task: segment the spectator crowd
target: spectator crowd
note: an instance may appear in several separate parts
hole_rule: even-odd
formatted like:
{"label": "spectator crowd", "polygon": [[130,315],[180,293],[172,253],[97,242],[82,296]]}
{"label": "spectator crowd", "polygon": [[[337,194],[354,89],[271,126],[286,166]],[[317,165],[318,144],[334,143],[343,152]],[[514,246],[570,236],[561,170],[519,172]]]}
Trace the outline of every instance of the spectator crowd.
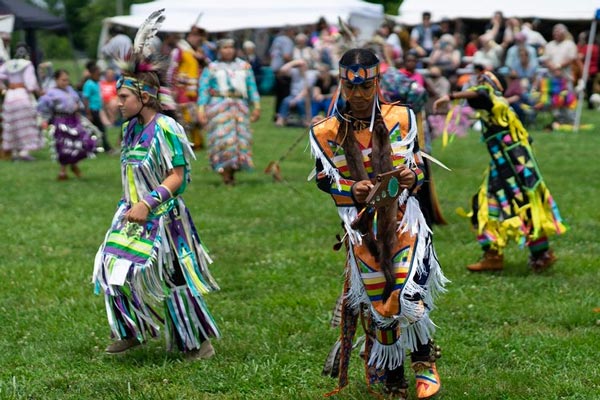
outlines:
{"label": "spectator crowd", "polygon": [[[315,117],[326,114],[342,101],[338,95],[338,61],[342,53],[352,47],[366,47],[375,52],[382,62],[382,91],[387,100],[411,103],[419,112],[421,107],[426,114],[427,126],[434,136],[448,128],[447,108],[434,115],[431,105],[437,98],[470,85],[476,70],[492,70],[505,81],[505,96],[524,124],[536,124],[541,113],[551,116],[547,127],[573,123],[578,94],[584,91],[588,108],[594,108],[594,94],[600,92],[599,49],[596,39],[589,46],[589,31],[572,32],[562,23],[553,24],[550,38],[540,33],[541,21],[536,19],[527,21],[506,17],[499,11],[493,14],[481,32],[470,31],[462,21],[443,18],[436,24],[430,12],[423,12],[421,22],[411,29],[389,20],[382,24],[369,41],[358,41],[360,27],[331,25],[323,17],[313,25],[302,28],[287,26],[265,37],[236,37],[234,58],[249,64],[259,94],[273,94],[275,99],[273,121],[278,126],[308,126]],[[156,38],[154,50],[168,60],[167,80],[175,102],[174,107],[186,129],[195,148],[204,147],[203,127],[198,118],[199,104],[198,92],[203,71],[213,62],[219,61],[218,42],[224,35],[212,35],[195,25],[186,35],[165,33]],[[100,132],[106,132],[105,126],[117,126],[120,122],[115,84],[120,74],[119,67],[115,61],[131,48],[131,37],[121,28],[114,26],[110,31],[109,39],[102,47],[103,60],[88,62],[82,82],[72,84],[83,102],[80,111]],[[42,63],[37,67],[36,82],[28,74],[26,89],[38,97],[56,85],[52,63]],[[29,143],[13,149],[14,140],[9,142],[4,134],[3,151],[14,158],[31,159],[29,152],[41,146],[29,123]],[[450,125],[460,133],[470,123],[468,106],[463,108]],[[23,83],[9,83],[8,75],[0,71],[4,89],[15,89]],[[110,140],[105,133],[99,143],[108,153],[114,150]],[[583,77],[583,64],[588,49],[592,55],[587,77]],[[25,48],[17,47],[21,57],[27,52]]]}

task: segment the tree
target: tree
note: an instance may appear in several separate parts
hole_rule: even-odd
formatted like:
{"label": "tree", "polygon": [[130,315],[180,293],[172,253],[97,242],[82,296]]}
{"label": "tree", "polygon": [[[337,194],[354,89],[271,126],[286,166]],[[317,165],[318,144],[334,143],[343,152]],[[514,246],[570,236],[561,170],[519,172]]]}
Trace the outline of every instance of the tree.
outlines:
{"label": "tree", "polygon": [[[74,48],[81,51],[85,51],[89,57],[95,57],[103,19],[116,15],[119,6],[128,11],[131,4],[138,3],[148,2],[148,0],[63,0],[47,0],[39,1],[27,0],[32,4],[44,6],[47,10],[56,15],[63,16],[66,20],[70,29],[70,37]],[[41,39],[42,47],[50,45],[50,48],[44,48],[45,54],[60,54],[64,56],[69,56],[62,51],[66,48],[63,42],[70,40],[63,36],[62,39],[51,38],[52,35],[45,35]]]}
{"label": "tree", "polygon": [[398,15],[399,8],[403,1],[404,0],[365,0],[368,2],[376,4],[382,4],[384,7],[384,11],[386,14],[393,15]]}
{"label": "tree", "polygon": [[[63,0],[66,12],[65,16],[73,32],[74,46],[81,50],[85,50],[89,57],[95,57],[103,20],[116,14],[118,7],[116,0]],[[121,3],[124,9],[128,11],[131,4],[149,2],[141,0],[122,0]]]}

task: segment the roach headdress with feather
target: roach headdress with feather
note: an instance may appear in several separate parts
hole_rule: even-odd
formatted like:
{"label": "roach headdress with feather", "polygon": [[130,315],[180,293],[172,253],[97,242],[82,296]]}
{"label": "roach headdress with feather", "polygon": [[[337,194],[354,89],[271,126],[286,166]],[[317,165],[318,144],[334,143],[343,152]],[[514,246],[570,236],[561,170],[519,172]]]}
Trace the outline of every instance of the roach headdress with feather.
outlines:
{"label": "roach headdress with feather", "polygon": [[[164,60],[155,52],[153,47],[157,32],[165,18],[163,8],[150,14],[137,31],[131,50],[127,53],[123,59],[117,61],[118,66],[122,69],[123,75],[117,82],[117,90],[123,87],[129,89],[141,96],[143,92],[147,93],[150,97],[158,100],[164,108],[168,108],[173,102],[170,97],[170,93],[167,88],[162,85],[164,71],[166,70],[166,60]],[[144,73],[153,73],[157,75],[157,80],[160,84],[157,86],[139,77]]]}

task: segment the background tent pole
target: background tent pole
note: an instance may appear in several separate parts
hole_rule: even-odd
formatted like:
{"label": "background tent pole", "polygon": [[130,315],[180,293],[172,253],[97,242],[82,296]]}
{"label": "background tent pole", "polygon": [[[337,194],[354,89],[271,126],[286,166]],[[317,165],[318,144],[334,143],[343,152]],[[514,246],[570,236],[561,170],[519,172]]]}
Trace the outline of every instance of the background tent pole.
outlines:
{"label": "background tent pole", "polygon": [[600,17],[600,9],[597,9],[594,20],[592,21],[585,58],[583,70],[582,81],[582,87],[583,87],[578,96],[578,100],[575,119],[574,124],[574,132],[578,132],[579,130],[583,105],[585,93],[585,89],[588,77],[590,61],[591,59],[592,47],[596,39],[597,22]]}

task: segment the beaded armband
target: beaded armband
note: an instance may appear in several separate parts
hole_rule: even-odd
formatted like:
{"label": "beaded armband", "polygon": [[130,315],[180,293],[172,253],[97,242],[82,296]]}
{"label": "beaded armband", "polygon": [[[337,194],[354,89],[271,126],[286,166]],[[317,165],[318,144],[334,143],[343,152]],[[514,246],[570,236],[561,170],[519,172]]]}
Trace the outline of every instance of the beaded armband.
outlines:
{"label": "beaded armband", "polygon": [[153,211],[158,207],[172,198],[173,198],[173,194],[165,185],[160,185],[150,193],[145,196],[141,201],[148,207],[149,211]]}

